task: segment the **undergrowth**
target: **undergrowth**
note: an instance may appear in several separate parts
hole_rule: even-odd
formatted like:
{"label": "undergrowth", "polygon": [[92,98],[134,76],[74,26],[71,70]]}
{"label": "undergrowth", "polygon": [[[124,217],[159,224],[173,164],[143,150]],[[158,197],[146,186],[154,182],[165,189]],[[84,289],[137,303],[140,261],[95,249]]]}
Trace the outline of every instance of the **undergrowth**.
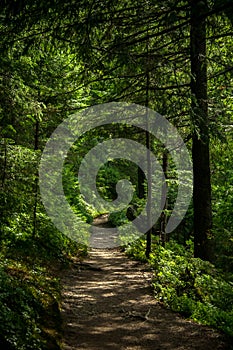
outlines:
{"label": "undergrowth", "polygon": [[[210,263],[197,258],[193,258],[192,246],[191,242],[186,242],[188,243],[186,248],[172,241],[164,248],[157,243],[153,244],[152,253],[148,262],[154,272],[153,285],[155,297],[174,311],[179,313],[197,322],[214,327],[222,331],[229,336],[233,338],[233,285],[232,280],[228,279],[223,273]],[[141,239],[126,249],[127,254],[141,261],[147,261],[145,254],[145,240]]]}
{"label": "undergrowth", "polygon": [[69,263],[71,255],[77,254],[81,255],[85,255],[87,249],[71,241],[67,238],[58,233],[47,232],[44,236],[30,237],[24,234],[20,236],[6,240],[2,239],[2,245],[0,253],[0,344],[2,349],[7,350],[60,350],[59,346],[61,330],[61,321],[59,305],[60,303],[60,284],[57,275],[58,269],[64,267]]}

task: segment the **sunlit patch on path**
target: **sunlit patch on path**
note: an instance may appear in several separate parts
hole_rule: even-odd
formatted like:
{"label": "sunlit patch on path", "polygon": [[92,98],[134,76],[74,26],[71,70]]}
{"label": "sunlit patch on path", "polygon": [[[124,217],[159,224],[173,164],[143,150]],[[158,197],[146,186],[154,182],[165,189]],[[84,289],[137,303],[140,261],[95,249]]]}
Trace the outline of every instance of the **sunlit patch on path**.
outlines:
{"label": "sunlit patch on path", "polygon": [[227,347],[218,333],[207,327],[199,325],[184,319],[180,316],[164,308],[153,296],[153,292],[150,286],[152,274],[148,266],[128,259],[119,249],[92,249],[88,257],[83,264],[76,263],[68,270],[63,278],[63,295],[62,314],[64,325],[63,350],[115,350],[142,350],[146,349],[151,350],[227,350]]}

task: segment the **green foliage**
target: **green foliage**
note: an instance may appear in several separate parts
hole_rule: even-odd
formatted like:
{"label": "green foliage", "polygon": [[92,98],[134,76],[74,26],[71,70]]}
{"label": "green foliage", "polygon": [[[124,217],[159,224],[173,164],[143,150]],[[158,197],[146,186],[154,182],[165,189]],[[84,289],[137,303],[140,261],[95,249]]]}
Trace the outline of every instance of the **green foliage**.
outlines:
{"label": "green foliage", "polygon": [[114,226],[118,227],[128,222],[128,220],[126,216],[126,209],[119,211],[110,213],[109,218],[109,222]]}
{"label": "green foliage", "polygon": [[0,337],[5,340],[17,350],[35,349],[44,350],[48,349],[48,344],[53,344],[52,350],[59,349],[58,343],[61,324],[59,307],[60,299],[60,286],[58,278],[54,277],[51,267],[57,270],[58,266],[63,269],[68,262],[71,256],[79,254],[80,260],[86,253],[86,247],[79,246],[74,242],[58,233],[46,230],[38,238],[34,239],[27,234],[23,234],[13,239],[13,237],[3,241],[0,260],[0,304],[1,308],[0,317]]}
{"label": "green foliage", "polygon": [[[40,151],[35,151],[25,146],[15,145],[13,141],[8,139],[2,139],[0,145],[0,166],[1,170],[0,195],[1,200],[0,205],[1,218],[0,225],[0,237],[1,241],[0,262],[0,339],[5,341],[17,350],[36,349],[47,350],[49,346],[52,350],[59,349],[58,338],[60,323],[59,300],[60,290],[58,281],[50,270],[51,266],[67,264],[71,256],[76,255],[82,256],[86,254],[86,248],[69,239],[54,228],[41,203],[37,187],[37,170]],[[36,204],[36,218],[32,215]],[[50,326],[52,334],[50,334]]]}
{"label": "green foliage", "polygon": [[226,126],[225,141],[221,142],[217,141],[213,142],[211,155],[212,159],[212,181],[213,203],[213,216],[216,251],[216,263],[224,270],[231,273],[233,266],[233,261],[232,257],[233,251],[233,219],[232,215],[233,205],[233,181],[232,168],[233,164],[232,149],[233,144],[232,140],[231,121],[229,120]]}
{"label": "green foliage", "polygon": [[134,244],[129,244],[131,245],[126,246],[126,253],[130,256],[136,259],[137,260],[144,262],[147,262],[148,259],[147,259],[145,254],[146,242],[144,238],[140,238],[142,239],[138,239]]}
{"label": "green foliage", "polygon": [[[223,274],[210,263],[192,257],[192,249],[190,245],[188,249],[174,242],[169,242],[165,248],[154,243],[152,255],[150,257],[149,263],[154,272],[153,284],[155,297],[160,300],[174,311],[179,312],[185,316],[201,323],[215,327],[223,331],[230,336],[233,336],[233,283],[225,279]],[[145,243],[141,240],[127,249],[128,253],[132,256],[143,261],[146,260],[144,255]]]}
{"label": "green foliage", "polygon": [[63,182],[64,190],[66,197],[70,204],[73,210],[80,218],[82,220],[85,222],[91,223],[93,218],[92,217],[92,213],[93,213],[90,206],[86,203],[80,193],[78,180],[72,165],[66,164],[63,171]]}
{"label": "green foliage", "polygon": [[[44,145],[55,128],[69,114],[86,106],[111,101],[125,101],[149,105],[174,123],[184,138],[188,140],[196,125],[190,105],[190,50],[189,46],[190,2],[184,1],[127,1],[127,5],[121,1],[93,2],[90,7],[87,1],[25,1],[3,1],[0,25],[2,50],[0,60],[0,230],[2,260],[0,266],[1,291],[0,298],[0,333],[18,349],[46,349],[44,333],[39,322],[47,301],[52,304],[59,293],[56,282],[47,277],[48,265],[64,262],[74,254],[86,254],[87,246],[80,246],[56,230],[45,213],[38,190],[38,162]],[[232,40],[231,36],[232,14],[231,0],[208,1],[210,11],[218,15],[209,16],[207,23],[208,75],[210,134],[221,139],[221,142],[211,141],[214,226],[216,262],[224,271],[231,272],[233,265],[233,243],[232,142]],[[172,243],[165,249],[155,246],[150,262],[156,274],[154,284],[157,297],[175,310],[204,323],[214,325],[232,335],[232,287],[217,271],[213,266],[192,258],[191,253],[179,245]],[[63,180],[65,195],[73,210],[81,219],[90,223],[104,208],[96,209],[88,205],[81,196],[77,176],[80,162],[87,152],[98,143],[108,138],[123,136],[146,144],[144,134],[132,128],[117,130],[106,125],[82,136],[70,151],[64,165]],[[110,201],[116,198],[116,183],[123,178],[128,178],[137,189],[137,167],[122,160],[112,160],[102,166],[97,177],[98,191],[103,198]],[[191,204],[190,209],[183,222],[173,236],[187,247],[191,247],[191,243],[185,241],[191,237],[193,209]],[[174,166],[169,159],[168,179],[169,191],[169,201],[167,211],[169,215],[176,199],[178,186]],[[128,251],[141,261],[146,261],[144,239],[139,239],[137,245],[128,247]],[[126,209],[110,214],[110,221],[117,226],[126,223]],[[161,145],[152,138],[152,143],[158,155],[162,154]],[[132,201],[140,210],[144,205],[135,194]],[[123,244],[127,246],[128,242],[123,240]]]}
{"label": "green foliage", "polygon": [[46,312],[46,307],[55,300],[54,298],[57,293],[53,280],[45,275],[45,270],[38,271],[34,270],[30,271],[27,267],[18,262],[17,264],[13,261],[6,260],[1,261],[0,272],[0,302],[1,308],[0,321],[0,332],[1,336],[17,349],[46,349],[46,343],[42,336],[43,328],[41,322],[41,318]]}

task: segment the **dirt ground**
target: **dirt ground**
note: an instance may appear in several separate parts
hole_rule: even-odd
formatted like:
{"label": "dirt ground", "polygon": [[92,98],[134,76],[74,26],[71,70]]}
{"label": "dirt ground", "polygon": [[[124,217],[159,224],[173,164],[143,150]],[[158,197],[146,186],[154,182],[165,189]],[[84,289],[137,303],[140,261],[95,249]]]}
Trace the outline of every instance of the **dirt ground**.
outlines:
{"label": "dirt ground", "polygon": [[200,325],[185,319],[163,307],[153,296],[151,285],[152,274],[147,265],[129,259],[118,249],[102,249],[91,249],[87,259],[81,265],[77,260],[71,269],[67,270],[62,279],[63,289],[62,315],[64,327],[63,344],[63,350],[106,350],[145,350],[229,350],[230,346],[224,341],[224,337],[216,331],[208,327]]}

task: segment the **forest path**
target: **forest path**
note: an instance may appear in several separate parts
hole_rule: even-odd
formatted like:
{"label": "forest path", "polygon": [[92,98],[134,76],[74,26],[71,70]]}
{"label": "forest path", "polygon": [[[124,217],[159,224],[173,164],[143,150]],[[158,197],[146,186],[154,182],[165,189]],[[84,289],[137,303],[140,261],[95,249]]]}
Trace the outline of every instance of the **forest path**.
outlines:
{"label": "forest path", "polygon": [[[74,263],[71,269],[67,270],[66,274],[62,277],[63,291],[62,315],[64,324],[63,345],[63,350],[115,350],[206,350],[225,350],[229,348],[219,333],[205,326],[199,325],[184,319],[179,315],[164,308],[159,302],[155,300],[152,293],[151,282],[152,275],[147,265],[129,259],[118,249],[92,249],[88,257],[83,264]],[[101,226],[96,229],[101,231]]]}

